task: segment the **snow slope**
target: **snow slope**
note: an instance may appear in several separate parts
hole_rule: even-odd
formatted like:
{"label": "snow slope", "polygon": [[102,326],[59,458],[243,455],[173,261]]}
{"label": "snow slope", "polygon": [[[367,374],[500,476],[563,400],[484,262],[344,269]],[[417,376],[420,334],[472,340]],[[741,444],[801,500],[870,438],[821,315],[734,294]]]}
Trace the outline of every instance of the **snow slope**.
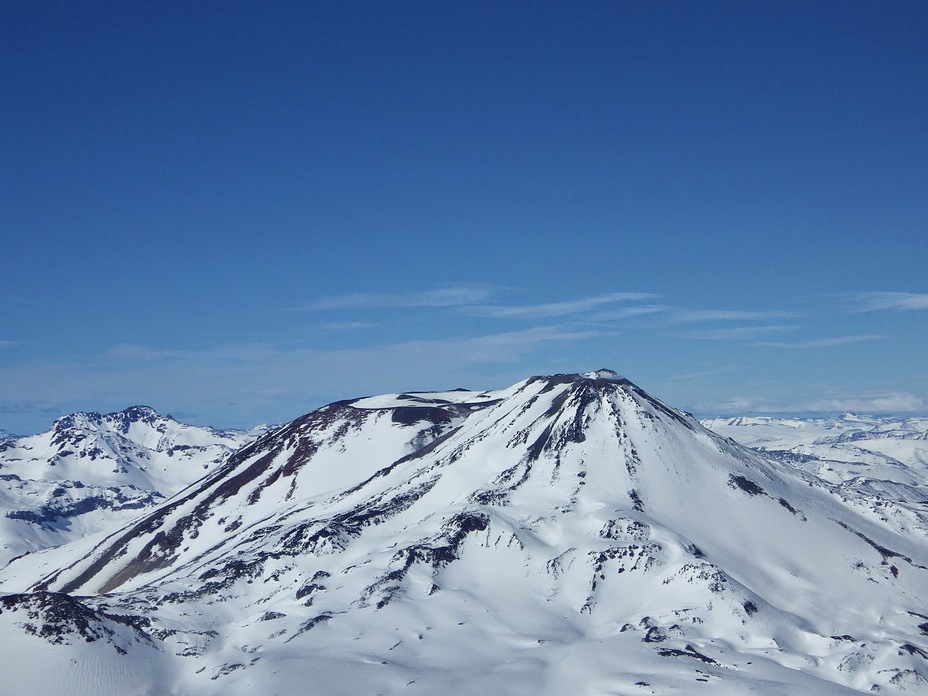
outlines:
{"label": "snow slope", "polygon": [[[98,693],[119,693],[127,666],[139,665],[140,693],[213,694],[277,693],[350,694],[760,694],[928,693],[928,520],[925,509],[859,494],[723,438],[610,371],[531,378],[502,391],[391,395],[334,403],[270,432],[243,448],[201,480],[113,533],[18,558],[0,573],[7,609],[0,616],[10,656],[22,649],[9,636],[28,631],[23,615],[33,608],[35,625],[58,625],[36,598],[59,598],[106,637],[95,640]],[[30,643],[29,650],[57,666],[17,693],[69,693],[61,667],[87,649],[70,623],[71,645]]]}

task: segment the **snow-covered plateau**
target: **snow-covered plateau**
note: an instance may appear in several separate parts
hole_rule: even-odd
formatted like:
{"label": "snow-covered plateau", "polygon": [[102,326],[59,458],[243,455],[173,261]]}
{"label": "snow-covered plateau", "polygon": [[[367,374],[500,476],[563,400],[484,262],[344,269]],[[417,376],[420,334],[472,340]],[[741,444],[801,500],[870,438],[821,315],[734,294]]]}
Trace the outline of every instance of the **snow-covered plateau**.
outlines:
{"label": "snow-covered plateau", "polygon": [[[816,433],[809,441],[790,436],[786,420],[747,431],[747,422],[710,422],[713,431],[608,370],[530,378],[503,390],[395,394],[337,402],[271,430],[205,468],[188,478],[161,463],[139,469],[151,487],[169,482],[172,494],[95,533],[15,558],[0,574],[0,653],[7,662],[4,694],[450,694],[778,694],[928,693],[928,514],[923,449],[888,443],[918,431],[920,421],[901,422],[846,440],[874,457],[819,459],[815,448],[851,429],[794,422]],[[40,484],[53,468],[69,481],[83,480],[88,455],[49,465],[37,441],[17,476]],[[0,454],[0,474],[13,473],[10,452],[23,451],[22,438]]]}

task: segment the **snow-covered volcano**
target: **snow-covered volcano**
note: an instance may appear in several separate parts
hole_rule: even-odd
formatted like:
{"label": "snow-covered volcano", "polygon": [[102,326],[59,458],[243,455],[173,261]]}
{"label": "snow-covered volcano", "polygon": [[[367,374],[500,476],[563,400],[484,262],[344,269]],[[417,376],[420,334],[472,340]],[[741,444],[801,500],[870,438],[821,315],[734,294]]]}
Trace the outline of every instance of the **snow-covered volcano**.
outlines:
{"label": "snow-covered volcano", "polygon": [[72,618],[58,643],[41,649],[51,692],[72,680],[96,679],[98,693],[124,688],[127,667],[159,676],[150,693],[308,693],[499,694],[816,693],[923,691],[928,687],[928,547],[925,508],[888,502],[882,506],[722,438],[608,370],[531,378],[502,391],[398,394],[334,403],[264,435],[200,481],[114,534],[23,557],[2,571],[4,598],[0,649],[14,651],[27,640],[34,656],[54,613]]}

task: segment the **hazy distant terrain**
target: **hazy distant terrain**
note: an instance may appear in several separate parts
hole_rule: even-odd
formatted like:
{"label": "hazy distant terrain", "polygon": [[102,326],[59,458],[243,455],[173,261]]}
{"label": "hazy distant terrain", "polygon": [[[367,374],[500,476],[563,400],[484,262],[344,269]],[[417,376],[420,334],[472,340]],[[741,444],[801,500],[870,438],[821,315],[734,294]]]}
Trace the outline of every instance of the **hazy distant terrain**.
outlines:
{"label": "hazy distant terrain", "polygon": [[791,465],[814,474],[822,479],[862,493],[910,503],[918,508],[928,499],[928,418],[910,417],[866,416],[847,413],[839,417],[795,418],[751,417],[721,418],[701,421],[706,427],[755,448]]}

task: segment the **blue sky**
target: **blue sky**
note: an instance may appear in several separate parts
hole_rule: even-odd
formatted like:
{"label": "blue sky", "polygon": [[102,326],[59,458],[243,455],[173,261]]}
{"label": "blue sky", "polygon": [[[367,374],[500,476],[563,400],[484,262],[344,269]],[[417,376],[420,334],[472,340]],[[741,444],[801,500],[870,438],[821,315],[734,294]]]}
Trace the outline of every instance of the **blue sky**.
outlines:
{"label": "blue sky", "polygon": [[0,429],[33,433],[73,409],[107,411],[142,402],[191,422],[233,426],[288,420],[331,400],[395,390],[502,387],[532,374],[611,367],[671,404],[701,414],[819,411],[928,413],[928,2],[326,2],[89,2],[12,2],[0,4],[2,83],[0,183]]}

